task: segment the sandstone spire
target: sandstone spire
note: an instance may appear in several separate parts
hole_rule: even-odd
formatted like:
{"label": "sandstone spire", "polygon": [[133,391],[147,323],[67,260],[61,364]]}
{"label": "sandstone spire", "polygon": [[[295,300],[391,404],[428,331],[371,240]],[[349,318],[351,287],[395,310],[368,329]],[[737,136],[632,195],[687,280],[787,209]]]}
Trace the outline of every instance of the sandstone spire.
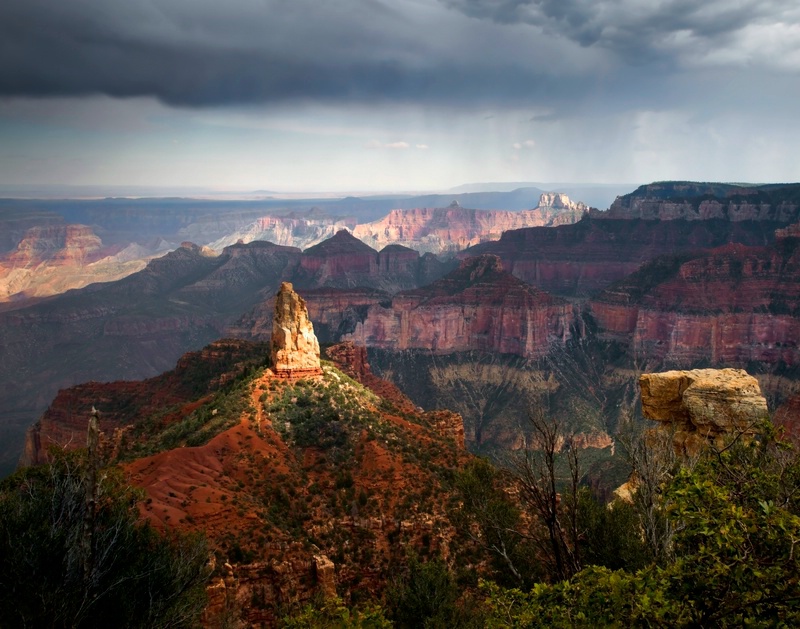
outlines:
{"label": "sandstone spire", "polygon": [[289,378],[313,376],[321,374],[319,344],[313,330],[313,325],[309,319],[305,301],[294,291],[291,283],[283,282],[276,298],[272,332],[271,351],[273,370],[277,376]]}

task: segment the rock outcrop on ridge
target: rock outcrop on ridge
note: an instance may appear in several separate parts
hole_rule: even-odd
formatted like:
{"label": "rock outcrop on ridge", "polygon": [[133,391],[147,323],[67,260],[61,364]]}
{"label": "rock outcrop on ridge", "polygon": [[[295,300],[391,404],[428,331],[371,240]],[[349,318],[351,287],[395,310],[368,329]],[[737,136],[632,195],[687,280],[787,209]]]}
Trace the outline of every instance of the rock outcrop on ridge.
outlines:
{"label": "rock outcrop on ridge", "polygon": [[295,378],[321,375],[319,343],[314,333],[313,326],[309,319],[305,301],[294,291],[291,283],[283,282],[276,297],[271,340],[272,371],[280,377]]}
{"label": "rock outcrop on ridge", "polygon": [[118,464],[129,481],[144,492],[138,512],[158,529],[203,532],[213,553],[206,626],[273,627],[288,608],[338,593],[344,600],[377,598],[407,561],[408,551],[435,557],[475,556],[479,550],[458,536],[447,507],[455,498],[451,478],[469,462],[458,415],[444,411],[423,413],[389,384],[371,376],[363,349],[350,346],[334,348],[330,357],[345,362],[348,372],[369,384],[364,386],[330,364],[324,364],[320,378],[281,379],[265,366],[266,345],[227,340],[183,357],[174,370],[143,382],[90,383],[62,391],[29,440],[30,463],[46,462],[48,445],[69,450],[83,445],[92,406],[100,412],[100,427],[107,437],[101,450],[108,464]]}
{"label": "rock outcrop on ridge", "polygon": [[673,430],[673,443],[677,452],[691,454],[707,442],[719,443],[722,437],[739,433],[753,434],[757,423],[768,417],[767,404],[756,379],[740,369],[699,369],[688,371],[673,371],[645,374],[639,378],[643,417],[659,422]]}

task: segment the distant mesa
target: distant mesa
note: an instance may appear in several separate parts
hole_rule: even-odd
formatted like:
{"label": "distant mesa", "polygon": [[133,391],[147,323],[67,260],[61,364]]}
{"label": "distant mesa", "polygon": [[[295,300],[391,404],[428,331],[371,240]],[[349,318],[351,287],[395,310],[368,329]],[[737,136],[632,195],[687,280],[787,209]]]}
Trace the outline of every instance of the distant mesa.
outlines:
{"label": "distant mesa", "polygon": [[752,186],[729,184],[673,181],[675,182],[658,182],[641,186],[631,193],[618,197],[606,212],[592,211],[592,218],[663,220],[684,220],[693,221],[715,219],[724,219],[732,222],[751,221],[769,221],[781,223],[796,222],[800,217],[800,184],[772,184]]}
{"label": "distant mesa", "polygon": [[356,225],[352,232],[354,236],[373,247],[381,248],[391,244],[404,245],[423,253],[445,254],[457,252],[480,243],[499,239],[504,232],[522,228],[564,225],[578,222],[588,210],[585,204],[573,201],[564,193],[545,193],[540,196],[537,207],[521,211],[467,209],[454,199],[447,207],[404,209],[394,209],[380,220]]}
{"label": "distant mesa", "polygon": [[276,297],[271,343],[273,371],[278,377],[290,379],[322,375],[320,361],[320,347],[307,311],[305,300],[294,291],[291,283],[283,282]]}

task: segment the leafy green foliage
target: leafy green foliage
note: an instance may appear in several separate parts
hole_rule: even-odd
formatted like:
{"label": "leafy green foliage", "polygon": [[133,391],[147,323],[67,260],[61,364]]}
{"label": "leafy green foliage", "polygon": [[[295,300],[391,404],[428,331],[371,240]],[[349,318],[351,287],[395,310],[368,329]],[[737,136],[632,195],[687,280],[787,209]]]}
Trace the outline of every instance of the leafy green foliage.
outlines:
{"label": "leafy green foliage", "polygon": [[791,619],[796,623],[800,622],[800,558],[795,550],[800,540],[800,517],[798,511],[798,474],[800,467],[797,458],[781,460],[786,453],[778,447],[752,441],[749,445],[739,445],[700,462],[694,471],[683,469],[676,477],[668,491],[671,513],[684,526],[675,537],[676,562],[664,571],[681,577],[670,584],[669,593],[680,601],[691,602],[691,615],[698,623],[739,625],[756,621],[768,626]]}
{"label": "leafy green foliage", "polygon": [[362,386],[335,369],[326,366],[323,381],[303,380],[283,388],[273,400],[265,403],[265,409],[270,415],[276,427],[288,441],[299,447],[321,447],[336,459],[345,459],[352,451],[352,436],[370,422],[377,420],[377,414],[368,407],[378,399]]}
{"label": "leafy green foliage", "polygon": [[243,414],[251,410],[249,399],[249,379],[242,377],[216,393],[198,408],[179,420],[165,425],[165,417],[179,410],[175,408],[165,409],[141,422],[135,429],[134,434],[137,439],[128,452],[127,458],[137,458],[184,446],[194,447],[205,444],[218,434],[235,425]]}
{"label": "leafy green foliage", "polygon": [[640,533],[639,517],[634,506],[625,502],[617,501],[610,507],[594,498],[588,488],[583,488],[579,491],[578,502],[578,511],[579,543],[581,555],[584,565],[593,565],[606,567],[613,570],[620,569],[635,571],[645,566],[650,556]]}
{"label": "leafy green foliage", "polygon": [[800,621],[800,560],[795,549],[800,541],[800,457],[766,429],[762,437],[749,443],[734,442],[720,451],[708,450],[693,468],[684,467],[666,481],[662,501],[668,517],[675,523],[674,560],[648,565],[636,572],[610,570],[595,566],[584,569],[572,579],[551,585],[538,584],[529,592],[505,590],[495,585],[485,585],[492,619],[488,626],[521,627],[630,626],[797,626]]}
{"label": "leafy green foliage", "polygon": [[193,626],[205,604],[207,549],[203,539],[177,535],[164,536],[138,521],[137,494],[122,482],[121,474],[112,470],[103,471],[92,503],[87,492],[86,462],[75,453],[59,457],[52,465],[21,470],[4,481],[0,487],[0,616],[4,627],[168,627]]}
{"label": "leafy green foliage", "polygon": [[461,503],[460,507],[451,514],[451,519],[462,534],[470,538],[491,555],[497,578],[502,582],[519,585],[529,580],[537,566],[531,560],[532,552],[525,537],[521,532],[521,512],[503,489],[511,483],[485,459],[476,459],[456,478],[456,487]]}
{"label": "leafy green foliage", "polygon": [[387,592],[387,604],[397,627],[413,629],[420,627],[427,629],[464,629],[483,626],[483,614],[471,605],[469,600],[459,602],[459,591],[454,578],[443,561],[436,559],[423,563],[413,554],[408,561],[407,571],[401,576],[397,578]]}
{"label": "leafy green foliage", "polygon": [[264,367],[269,358],[270,348],[268,343],[249,343],[245,344],[235,341],[220,341],[213,344],[213,351],[210,358],[184,361],[176,370],[176,374],[179,376],[182,388],[189,394],[200,396],[219,386],[219,378],[225,374],[238,373],[237,379],[246,379],[253,370],[260,367]]}
{"label": "leafy green foliage", "polygon": [[307,605],[302,608],[299,613],[283,618],[280,623],[281,629],[390,629],[393,625],[386,619],[382,607],[375,605],[370,605],[348,609],[340,598],[325,600],[321,605]]}

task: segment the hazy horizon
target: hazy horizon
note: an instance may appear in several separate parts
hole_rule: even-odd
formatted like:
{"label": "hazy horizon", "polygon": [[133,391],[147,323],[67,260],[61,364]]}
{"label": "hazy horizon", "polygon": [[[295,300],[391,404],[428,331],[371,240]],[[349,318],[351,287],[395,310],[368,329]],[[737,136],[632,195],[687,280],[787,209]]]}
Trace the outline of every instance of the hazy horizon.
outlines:
{"label": "hazy horizon", "polygon": [[27,199],[98,199],[110,197],[129,198],[158,198],[163,197],[254,200],[261,199],[327,199],[344,197],[397,196],[417,196],[441,194],[459,194],[475,192],[509,192],[523,188],[538,188],[544,191],[559,192],[560,188],[587,189],[634,189],[644,183],[619,182],[607,183],[581,182],[470,182],[448,187],[435,189],[337,189],[321,190],[317,189],[291,190],[216,189],[212,187],[138,186],[120,184],[98,185],[88,185],[61,183],[20,185],[0,183],[0,197]]}

